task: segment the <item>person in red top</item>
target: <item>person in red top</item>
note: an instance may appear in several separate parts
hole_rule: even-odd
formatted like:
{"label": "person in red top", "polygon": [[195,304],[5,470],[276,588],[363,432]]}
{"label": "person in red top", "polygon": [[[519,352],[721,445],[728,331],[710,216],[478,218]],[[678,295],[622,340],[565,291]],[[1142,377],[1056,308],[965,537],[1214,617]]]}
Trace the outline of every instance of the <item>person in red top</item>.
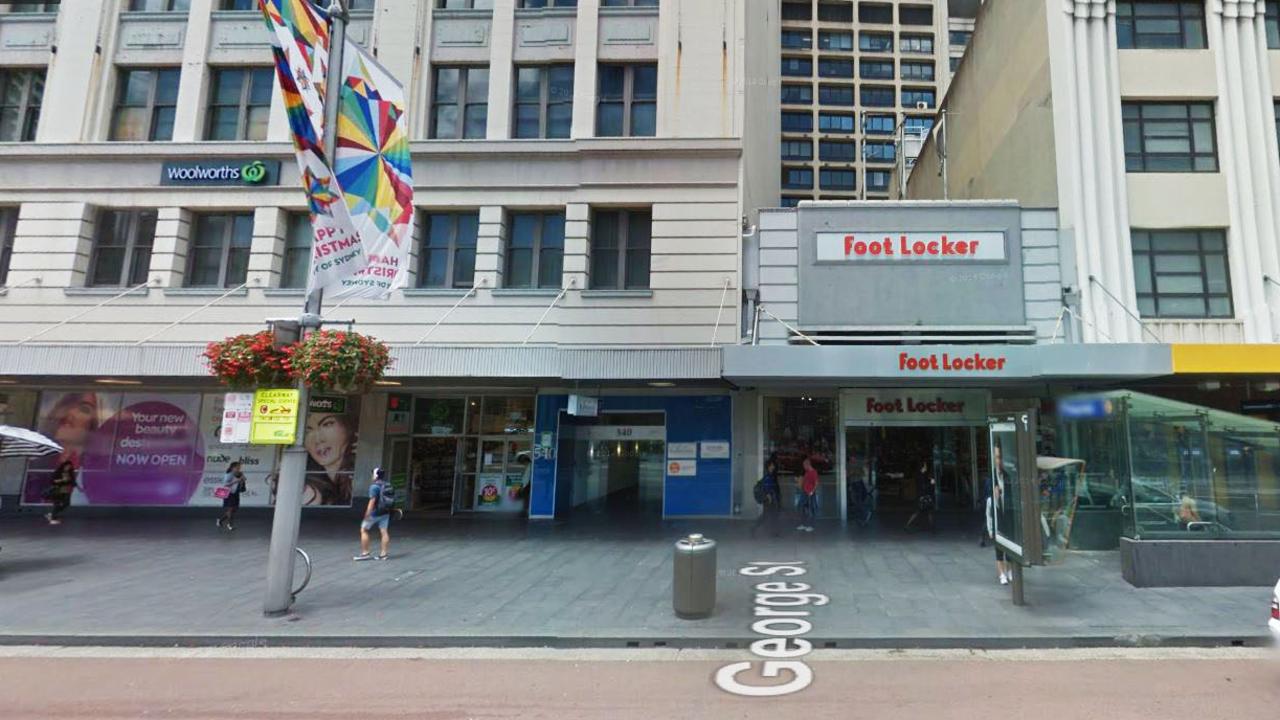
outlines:
{"label": "person in red top", "polygon": [[813,466],[810,459],[806,457],[803,462],[804,471],[800,481],[801,498],[800,509],[802,520],[797,530],[807,532],[813,532],[812,523],[816,514],[816,497],[819,481],[818,473]]}

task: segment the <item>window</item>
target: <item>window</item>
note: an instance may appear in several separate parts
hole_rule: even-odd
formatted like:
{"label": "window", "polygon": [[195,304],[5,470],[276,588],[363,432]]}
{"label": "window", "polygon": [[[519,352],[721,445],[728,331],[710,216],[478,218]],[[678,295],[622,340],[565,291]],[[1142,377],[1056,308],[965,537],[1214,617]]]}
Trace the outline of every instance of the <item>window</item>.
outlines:
{"label": "window", "polygon": [[1147,48],[1167,48],[1202,49],[1207,46],[1204,3],[1197,0],[1118,0],[1116,4],[1117,46],[1122,49]]}
{"label": "window", "polygon": [[156,223],[156,211],[124,211],[109,210],[101,212],[97,220],[88,278],[89,286],[136,286],[147,282]]}
{"label": "window", "polygon": [[860,2],[858,8],[858,18],[861,23],[893,24],[893,19],[892,6],[888,4],[882,3]]}
{"label": "window", "polygon": [[821,77],[844,78],[854,78],[854,65],[852,60],[820,58],[818,64],[818,75]]}
{"label": "window", "polygon": [[893,34],[883,33],[862,32],[859,36],[859,49],[868,52],[892,52],[893,48]]}
{"label": "window", "polygon": [[258,10],[258,0],[220,0],[219,9],[225,11],[254,11]]}
{"label": "window", "polygon": [[967,47],[972,39],[973,31],[968,31],[953,30],[949,32],[949,41],[950,45],[960,47]]}
{"label": "window", "polygon": [[650,285],[651,231],[651,211],[646,210],[596,210],[594,214],[591,231],[591,271],[590,286],[594,289],[648,289]]}
{"label": "window", "polygon": [[190,0],[130,0],[128,10],[133,11],[164,12],[185,12],[189,10]]}
{"label": "window", "polygon": [[781,60],[781,73],[783,76],[802,77],[811,77],[813,73],[813,67],[812,60],[805,58],[783,57]]}
{"label": "window", "polygon": [[0,208],[0,287],[4,287],[7,282],[7,277],[11,262],[18,212],[17,208],[16,207]]}
{"label": "window", "polygon": [[430,139],[481,139],[487,136],[487,104],[489,88],[489,69],[482,67],[437,67],[434,72],[433,95],[429,134]]}
{"label": "window", "polygon": [[1267,44],[1268,49],[1280,49],[1280,0],[1266,0],[1265,5],[1265,25]]}
{"label": "window", "polygon": [[8,9],[10,13],[42,13],[51,12],[56,13],[61,5],[61,0],[50,0],[46,1],[16,1],[9,4]]}
{"label": "window", "polygon": [[851,51],[853,48],[853,32],[831,31],[823,30],[819,32],[819,48],[825,50],[842,50]]}
{"label": "window", "polygon": [[812,199],[807,197],[789,196],[783,196],[781,199],[781,206],[784,208],[793,208],[797,207],[801,201]]}
{"label": "window", "polygon": [[813,189],[813,173],[812,169],[806,168],[792,168],[784,167],[782,170],[782,187],[789,189]]}
{"label": "window", "polygon": [[1170,318],[1232,318],[1233,314],[1225,237],[1222,230],[1194,230],[1174,231],[1135,230],[1131,232],[1139,314],[1145,317]]}
{"label": "window", "polygon": [[853,20],[853,7],[852,2],[818,2],[818,20],[824,22],[832,22],[851,23]]}
{"label": "window", "polygon": [[933,62],[911,61],[903,61],[901,64],[901,77],[903,80],[922,81],[933,81],[935,78],[935,70]]}
{"label": "window", "polygon": [[213,141],[266,141],[274,76],[274,68],[261,68],[229,68],[215,69],[212,74],[205,139]]}
{"label": "window", "polygon": [[933,89],[911,88],[902,88],[902,105],[905,107],[917,107],[922,106],[931,108],[935,106],[936,102],[936,93]]}
{"label": "window", "polygon": [[949,65],[950,71],[954,74],[957,70],[964,56],[951,56],[949,59]]}
{"label": "window", "polygon": [[798,132],[805,133],[812,132],[813,126],[813,120],[811,112],[783,111],[781,117],[781,128],[783,132]]}
{"label": "window", "polygon": [[895,70],[893,61],[873,60],[862,59],[859,65],[860,77],[864,79],[893,79]]}
{"label": "window", "polygon": [[887,192],[891,178],[891,172],[882,170],[867,170],[865,176],[866,189],[869,191],[882,192]]}
{"label": "window", "polygon": [[172,137],[180,71],[176,68],[151,68],[147,69],[121,69],[109,139],[117,141],[170,141]]}
{"label": "window", "polygon": [[189,255],[187,287],[211,287],[234,288],[245,283],[253,233],[253,213],[237,213],[233,214],[203,214],[196,217]]}
{"label": "window", "polygon": [[856,189],[855,180],[855,172],[850,169],[828,169],[824,168],[819,171],[819,183],[820,189],[827,190],[835,190],[852,191]]}
{"label": "window", "polygon": [[927,6],[909,5],[903,5],[899,7],[899,20],[902,25],[933,25],[933,9]]}
{"label": "window", "polygon": [[923,135],[928,133],[933,128],[933,118],[929,117],[908,116],[904,118],[903,123],[905,131],[909,134]]}
{"label": "window", "polygon": [[479,220],[479,212],[458,213],[426,213],[423,245],[420,253],[417,286],[421,288],[473,288]]}
{"label": "window", "polygon": [[520,0],[518,7],[522,9],[536,9],[558,7],[577,7],[577,0]]}
{"label": "window", "polygon": [[932,35],[907,35],[905,34],[900,36],[899,44],[901,52],[905,54],[932,54],[934,51],[934,40]]}
{"label": "window", "polygon": [[46,73],[44,69],[0,68],[0,142],[34,141],[36,133],[42,101]]}
{"label": "window", "polygon": [[893,142],[872,141],[864,142],[864,156],[869,162],[886,163],[892,163],[896,160],[895,146]]}
{"label": "window", "polygon": [[782,2],[781,16],[783,20],[791,20],[808,21],[812,19],[812,4],[807,0],[801,2]]}
{"label": "window", "polygon": [[826,162],[854,162],[856,153],[856,143],[852,141],[819,140],[819,160]]}
{"label": "window", "polygon": [[881,115],[869,114],[864,116],[864,133],[869,134],[876,134],[891,135],[895,132],[896,122],[894,116],[888,115]]}
{"label": "window", "polygon": [[862,105],[868,107],[892,107],[895,105],[894,98],[894,89],[891,87],[885,87],[863,86],[860,93]]}
{"label": "window", "polygon": [[516,138],[568,138],[570,133],[573,99],[573,80],[574,70],[573,65],[517,66],[514,121]]}
{"label": "window", "polygon": [[437,0],[436,5],[437,9],[480,9],[493,10],[493,0]]}
{"label": "window", "polygon": [[821,84],[819,87],[819,103],[823,105],[851,106],[855,105],[854,90],[853,86],[848,86]]}
{"label": "window", "polygon": [[652,137],[656,135],[657,64],[612,65],[602,64],[599,68],[599,89],[597,105],[597,137]]}
{"label": "window", "polygon": [[812,49],[812,33],[808,30],[783,29],[781,36],[781,47],[785,49]]}
{"label": "window", "polygon": [[506,250],[505,277],[505,286],[509,288],[560,288],[563,262],[565,219],[564,213],[541,212],[537,213],[517,213],[512,215]]}
{"label": "window", "polygon": [[781,87],[781,102],[784,104],[812,104],[813,97],[812,86],[807,84],[783,84]]}
{"label": "window", "polygon": [[819,112],[819,128],[820,132],[834,133],[853,133],[855,125],[855,117],[851,114],[839,114],[833,113]]}
{"label": "window", "polygon": [[802,161],[812,160],[813,155],[813,149],[812,142],[808,140],[783,140],[781,143],[781,160]]}
{"label": "window", "polygon": [[1122,104],[1126,165],[1128,172],[1216,172],[1218,168],[1213,111],[1211,103],[1135,103],[1127,102]]}
{"label": "window", "polygon": [[312,229],[310,215],[306,212],[289,213],[280,287],[292,289],[307,287],[312,249]]}
{"label": "window", "polygon": [[348,0],[347,7],[349,11],[370,11],[374,9],[375,0]]}
{"label": "window", "polygon": [[601,7],[657,7],[659,4],[659,0],[602,0]]}

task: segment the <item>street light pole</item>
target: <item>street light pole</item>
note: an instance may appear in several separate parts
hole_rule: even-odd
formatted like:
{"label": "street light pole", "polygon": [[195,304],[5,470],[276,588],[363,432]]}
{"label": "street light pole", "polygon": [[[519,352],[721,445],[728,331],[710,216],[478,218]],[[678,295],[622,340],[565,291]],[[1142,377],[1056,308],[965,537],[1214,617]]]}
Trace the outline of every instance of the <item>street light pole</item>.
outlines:
{"label": "street light pole", "polygon": [[[308,402],[308,389],[299,382],[299,427],[295,443],[284,450],[278,466],[277,487],[267,568],[267,584],[264,608],[264,615],[275,616],[287,613],[293,602],[293,570],[302,509],[307,455],[304,443]],[[331,170],[336,171],[337,128],[346,26],[348,18],[344,0],[330,0],[330,46],[326,82],[323,149]],[[298,331],[303,334],[310,328],[319,328],[324,291],[317,289],[307,295]]]}

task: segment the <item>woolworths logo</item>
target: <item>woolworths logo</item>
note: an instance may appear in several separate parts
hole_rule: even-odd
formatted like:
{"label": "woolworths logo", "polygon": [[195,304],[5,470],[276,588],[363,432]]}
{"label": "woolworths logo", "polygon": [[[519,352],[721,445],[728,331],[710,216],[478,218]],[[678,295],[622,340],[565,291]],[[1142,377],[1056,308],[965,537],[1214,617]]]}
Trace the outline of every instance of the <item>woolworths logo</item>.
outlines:
{"label": "woolworths logo", "polygon": [[277,160],[254,160],[200,161],[164,162],[161,181],[161,185],[196,186],[242,186],[273,185],[278,183],[280,164]]}

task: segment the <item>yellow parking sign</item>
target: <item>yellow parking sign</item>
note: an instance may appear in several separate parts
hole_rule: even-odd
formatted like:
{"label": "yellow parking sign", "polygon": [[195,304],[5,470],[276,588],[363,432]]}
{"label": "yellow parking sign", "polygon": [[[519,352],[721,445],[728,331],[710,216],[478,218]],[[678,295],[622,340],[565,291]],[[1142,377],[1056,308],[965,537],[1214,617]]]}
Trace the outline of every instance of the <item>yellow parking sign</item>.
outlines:
{"label": "yellow parking sign", "polygon": [[271,445],[292,445],[296,442],[300,399],[300,392],[296,389],[260,389],[255,392],[250,442],[254,444]]}

